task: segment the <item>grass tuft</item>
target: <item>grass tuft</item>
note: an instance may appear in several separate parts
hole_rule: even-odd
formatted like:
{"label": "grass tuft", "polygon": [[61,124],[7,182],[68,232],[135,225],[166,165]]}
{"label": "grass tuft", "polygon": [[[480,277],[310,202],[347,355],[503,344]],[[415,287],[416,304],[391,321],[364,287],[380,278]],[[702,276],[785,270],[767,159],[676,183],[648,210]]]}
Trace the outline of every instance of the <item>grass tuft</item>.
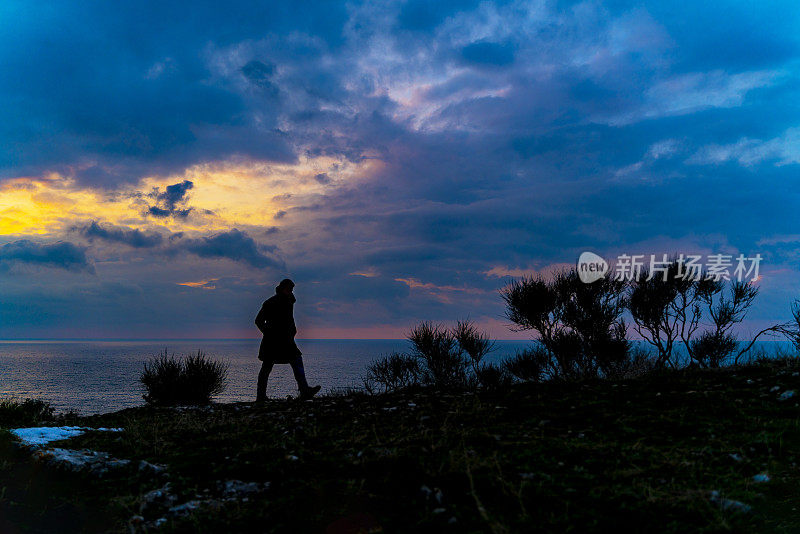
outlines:
{"label": "grass tuft", "polygon": [[157,405],[194,404],[208,404],[213,397],[223,392],[227,384],[228,364],[209,359],[201,350],[194,355],[179,359],[174,355],[168,355],[166,349],[162,354],[146,363],[139,379],[145,391],[143,397],[147,403]]}
{"label": "grass tuft", "polygon": [[27,399],[23,400],[9,399],[0,400],[0,427],[5,427],[9,428],[27,426],[35,426],[44,423],[55,421],[55,412],[53,407],[48,402],[37,399]]}

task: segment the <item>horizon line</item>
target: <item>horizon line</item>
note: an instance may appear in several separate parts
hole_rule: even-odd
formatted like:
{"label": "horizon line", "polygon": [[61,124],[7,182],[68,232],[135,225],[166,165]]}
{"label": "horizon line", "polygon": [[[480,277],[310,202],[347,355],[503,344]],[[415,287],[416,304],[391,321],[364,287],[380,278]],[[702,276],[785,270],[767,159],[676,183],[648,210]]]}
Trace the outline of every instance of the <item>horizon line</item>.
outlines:
{"label": "horizon line", "polygon": [[[93,341],[151,341],[155,342],[162,341],[260,341],[260,337],[242,337],[240,338],[0,338],[0,343],[15,342],[70,342]],[[346,338],[295,338],[299,341],[408,341],[408,338],[365,338],[350,337]],[[527,342],[532,340],[525,340],[509,338],[492,338],[491,341],[514,341]]]}

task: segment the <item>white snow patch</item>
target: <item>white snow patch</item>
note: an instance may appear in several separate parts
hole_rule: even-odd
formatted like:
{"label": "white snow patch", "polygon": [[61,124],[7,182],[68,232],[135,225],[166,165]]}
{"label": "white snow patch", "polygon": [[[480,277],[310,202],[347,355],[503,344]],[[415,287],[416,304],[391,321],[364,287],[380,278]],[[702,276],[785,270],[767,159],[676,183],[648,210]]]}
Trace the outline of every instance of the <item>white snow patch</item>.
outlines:
{"label": "white snow patch", "polygon": [[39,457],[56,465],[64,466],[76,471],[87,469],[98,474],[104,474],[110,468],[115,468],[124,466],[129,464],[130,460],[112,458],[108,453],[95,451],[87,449],[76,450],[57,448],[46,449],[37,452]]}
{"label": "white snow patch", "polygon": [[107,431],[118,432],[124,430],[121,428],[95,428],[71,426],[63,426],[59,427],[39,427],[19,428],[10,430],[24,445],[35,446],[44,445],[50,442],[68,439],[82,434],[88,430]]}
{"label": "white snow patch", "polygon": [[111,469],[121,468],[130,464],[130,460],[113,458],[108,453],[95,451],[88,449],[77,450],[57,448],[49,448],[39,445],[31,445],[30,447],[33,457],[46,464],[54,467],[66,469],[74,472],[87,471],[94,475],[101,477],[108,473]]}
{"label": "white snow patch", "polygon": [[67,426],[59,427],[39,427],[19,428],[10,430],[20,441],[24,446],[29,448],[34,456],[48,464],[74,471],[86,470],[98,476],[103,476],[108,470],[128,465],[130,461],[111,457],[108,453],[95,451],[87,449],[76,450],[46,447],[48,443],[72,438],[91,430],[117,432],[122,431],[122,428],[99,428]]}

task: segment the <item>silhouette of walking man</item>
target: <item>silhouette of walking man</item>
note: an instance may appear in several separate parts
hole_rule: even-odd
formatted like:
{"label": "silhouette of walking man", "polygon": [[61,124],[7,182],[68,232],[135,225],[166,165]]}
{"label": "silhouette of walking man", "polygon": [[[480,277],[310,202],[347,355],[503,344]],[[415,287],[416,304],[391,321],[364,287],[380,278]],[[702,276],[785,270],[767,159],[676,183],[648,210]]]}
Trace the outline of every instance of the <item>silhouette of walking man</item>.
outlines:
{"label": "silhouette of walking man", "polygon": [[320,385],[310,387],[307,382],[302,359],[302,354],[294,340],[297,331],[293,316],[293,307],[296,300],[293,294],[294,283],[288,278],[281,281],[276,288],[276,294],[265,301],[255,320],[255,324],[263,334],[258,357],[263,362],[258,377],[256,402],[262,402],[266,400],[267,379],[275,363],[290,363],[294,376],[297,382],[301,398],[312,398],[320,389]]}

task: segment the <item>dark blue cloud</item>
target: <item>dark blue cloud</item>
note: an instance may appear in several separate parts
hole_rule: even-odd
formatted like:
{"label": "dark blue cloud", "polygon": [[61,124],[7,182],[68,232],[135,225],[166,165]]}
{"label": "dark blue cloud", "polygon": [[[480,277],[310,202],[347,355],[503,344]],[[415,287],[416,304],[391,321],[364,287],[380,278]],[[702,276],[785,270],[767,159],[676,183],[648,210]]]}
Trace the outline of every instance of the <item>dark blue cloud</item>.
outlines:
{"label": "dark blue cloud", "polygon": [[160,218],[173,217],[181,219],[186,219],[193,208],[189,207],[185,208],[179,208],[175,206],[186,201],[187,191],[193,188],[193,181],[185,180],[182,182],[166,186],[164,192],[155,191],[150,196],[159,202],[162,206],[148,206],[147,213],[155,217]]}
{"label": "dark blue cloud", "polygon": [[237,229],[232,230],[207,237],[193,238],[185,238],[179,241],[174,251],[185,251],[203,258],[223,258],[244,263],[257,268],[275,267],[284,268],[283,262],[270,255],[275,252],[276,247],[261,245],[246,233]]}
{"label": "dark blue cloud", "polygon": [[96,221],[92,221],[89,225],[82,229],[82,233],[90,239],[97,238],[112,242],[116,242],[125,244],[134,248],[150,248],[158,246],[163,242],[163,238],[161,234],[155,233],[147,233],[137,229],[133,229],[109,226],[102,226]]}
{"label": "dark blue cloud", "polygon": [[[686,3],[676,12],[656,2],[603,4],[603,9],[567,2],[544,6],[509,5],[504,2],[431,2],[414,0],[387,4],[329,4],[237,1],[226,10],[207,2],[193,5],[191,18],[176,4],[150,1],[139,7],[89,2],[77,7],[65,2],[34,10],[24,4],[12,4],[0,41],[0,69],[16,74],[0,80],[0,154],[0,176],[27,175],[54,170],[74,176],[84,184],[109,187],[147,175],[177,173],[192,164],[235,156],[290,162],[300,155],[343,154],[352,159],[388,149],[398,138],[426,140],[396,118],[397,103],[388,98],[381,84],[420,76],[419,85],[426,85],[455,65],[474,67],[475,73],[464,73],[426,89],[436,122],[532,139],[573,127],[580,136],[580,126],[602,114],[633,113],[650,87],[664,77],[719,69],[731,75],[746,69],[779,68],[797,53],[796,12],[789,3],[755,7],[742,5],[731,8],[721,21],[716,7]],[[382,39],[374,45],[391,50],[385,65],[378,53],[370,70],[360,69],[359,62],[376,35]],[[409,58],[407,69],[390,63],[392,55]],[[155,206],[153,216],[167,216],[168,207]],[[486,66],[505,66],[501,73]]]}
{"label": "dark blue cloud", "polygon": [[0,246],[0,267],[6,269],[21,264],[33,266],[56,268],[79,272],[80,271],[94,272],[94,267],[87,258],[85,248],[76,245],[68,242],[60,242],[49,244],[36,243],[29,240],[19,240]]}
{"label": "dark blue cloud", "polygon": [[270,80],[275,72],[275,66],[271,64],[266,64],[257,60],[252,60],[246,64],[241,68],[241,72],[250,83],[262,90],[268,95],[274,97],[278,96],[279,92],[279,88]]}
{"label": "dark blue cloud", "polygon": [[472,43],[462,48],[461,53],[462,58],[468,63],[473,64],[493,66],[505,66],[513,63],[515,55],[515,50],[513,46],[509,44],[505,44],[481,41],[481,42]]}
{"label": "dark blue cloud", "polygon": [[443,22],[446,18],[454,13],[462,10],[471,8],[478,4],[478,0],[435,1],[423,0],[411,0],[401,4],[401,8],[397,20],[399,28],[407,30],[411,30],[420,32],[433,30]]}
{"label": "dark blue cloud", "polygon": [[168,209],[174,208],[176,203],[183,200],[188,190],[193,189],[193,182],[186,180],[183,182],[166,186],[164,193],[159,193],[156,198],[160,201],[164,202],[165,207]]}
{"label": "dark blue cloud", "polygon": [[160,208],[156,206],[152,206],[148,208],[147,213],[155,217],[160,218],[166,218],[171,216],[180,219],[186,219],[193,208],[181,209],[168,209]]}
{"label": "dark blue cloud", "polygon": [[796,4],[790,1],[780,1],[764,6],[744,2],[726,4],[724,16],[720,14],[720,6],[712,3],[698,3],[682,0],[668,5],[661,3],[649,3],[647,7],[652,14],[676,40],[675,55],[680,68],[699,70],[722,68],[733,71],[781,64],[796,58],[800,39],[796,30],[800,17]]}
{"label": "dark blue cloud", "polygon": [[[135,7],[91,2],[77,6],[67,2],[53,3],[39,10],[23,3],[11,3],[4,13],[4,30],[0,39],[0,70],[16,74],[0,78],[0,140],[0,177],[56,171],[75,176],[83,183],[100,187],[110,187],[148,175],[178,172],[195,163],[237,155],[277,161],[293,161],[296,153],[290,142],[277,131],[277,123],[262,112],[257,120],[248,112],[244,97],[213,78],[204,57],[209,45],[222,46],[270,34],[277,35],[306,32],[334,47],[339,44],[346,17],[344,5],[332,4],[322,11],[314,2],[281,3],[241,1],[233,9],[221,9],[214,3],[193,3],[190,17],[181,5],[147,1]],[[264,81],[252,67],[243,70]]]}

